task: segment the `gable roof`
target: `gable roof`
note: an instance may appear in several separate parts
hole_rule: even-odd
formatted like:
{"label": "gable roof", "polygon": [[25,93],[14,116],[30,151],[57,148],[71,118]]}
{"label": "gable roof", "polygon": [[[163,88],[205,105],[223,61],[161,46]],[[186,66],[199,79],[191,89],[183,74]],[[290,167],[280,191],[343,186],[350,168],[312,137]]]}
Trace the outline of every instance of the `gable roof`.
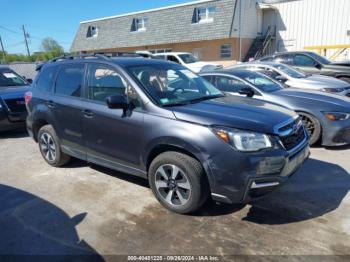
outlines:
{"label": "gable roof", "polygon": [[[201,0],[179,5],[171,6],[115,16],[81,22],[79,28],[72,45],[71,50],[75,52],[139,46],[152,45],[187,42],[228,38],[232,36],[233,30],[233,22],[236,3],[236,0]],[[202,7],[211,7],[215,7],[214,20],[212,23],[195,23],[194,20],[196,9]],[[148,17],[147,28],[145,31],[132,31],[134,19]],[[89,26],[93,26],[98,28],[98,36],[89,38],[86,37]]]}

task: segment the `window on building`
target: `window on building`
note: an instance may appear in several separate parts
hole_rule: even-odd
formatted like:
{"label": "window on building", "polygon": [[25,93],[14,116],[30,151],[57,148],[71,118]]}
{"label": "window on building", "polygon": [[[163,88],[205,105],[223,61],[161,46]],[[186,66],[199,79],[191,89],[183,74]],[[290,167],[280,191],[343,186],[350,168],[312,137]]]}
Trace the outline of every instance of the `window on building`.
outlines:
{"label": "window on building", "polygon": [[76,64],[72,65],[65,65],[61,67],[57,77],[56,83],[56,87],[55,92],[58,94],[69,96],[80,97],[81,95],[82,79],[83,81],[84,69],[85,68],[84,64]]}
{"label": "window on building", "polygon": [[208,22],[212,22],[214,19],[214,14],[216,10],[216,8],[212,6],[210,7],[202,7],[195,9],[195,23]]}
{"label": "window on building", "polygon": [[86,37],[89,38],[95,37],[94,38],[98,36],[98,27],[94,26],[89,26],[88,28]]}
{"label": "window on building", "polygon": [[224,59],[227,59],[232,58],[232,45],[230,44],[225,44],[221,46],[220,53],[220,57]]}
{"label": "window on building", "polygon": [[172,49],[156,49],[152,50],[149,50],[149,52],[151,52],[153,54],[163,53],[172,52]]}
{"label": "window on building", "polygon": [[145,31],[147,27],[148,22],[148,18],[147,17],[143,17],[141,18],[136,18],[133,20],[132,31],[136,32],[141,31]]}

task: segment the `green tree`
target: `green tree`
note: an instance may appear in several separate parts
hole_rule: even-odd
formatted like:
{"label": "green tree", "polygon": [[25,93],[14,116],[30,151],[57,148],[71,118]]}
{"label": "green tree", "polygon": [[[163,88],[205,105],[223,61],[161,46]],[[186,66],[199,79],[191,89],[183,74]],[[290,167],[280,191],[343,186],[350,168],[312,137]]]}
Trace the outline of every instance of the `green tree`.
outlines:
{"label": "green tree", "polygon": [[48,37],[47,37],[43,39],[41,43],[41,47],[42,51],[46,53],[50,53],[54,55],[60,55],[64,53],[62,46],[60,46],[58,42],[52,38]]}

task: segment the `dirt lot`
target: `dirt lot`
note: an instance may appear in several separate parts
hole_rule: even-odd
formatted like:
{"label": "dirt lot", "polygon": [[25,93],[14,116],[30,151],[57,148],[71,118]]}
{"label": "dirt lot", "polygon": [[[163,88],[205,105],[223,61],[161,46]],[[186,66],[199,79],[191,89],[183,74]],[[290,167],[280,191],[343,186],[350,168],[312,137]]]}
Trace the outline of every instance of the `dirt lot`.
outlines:
{"label": "dirt lot", "polygon": [[111,254],[164,255],[198,254],[215,255],[244,255],[248,254],[281,255],[350,255],[350,160],[350,147],[333,150],[318,148],[313,149],[311,158],[299,172],[284,187],[263,200],[243,207],[209,204],[193,216],[184,216],[171,213],[160,206],[153,196],[144,180],[78,161],[75,161],[65,168],[52,168],[44,162],[35,143],[24,133],[19,132],[15,134],[8,133],[0,136],[0,254],[96,254],[106,258]]}

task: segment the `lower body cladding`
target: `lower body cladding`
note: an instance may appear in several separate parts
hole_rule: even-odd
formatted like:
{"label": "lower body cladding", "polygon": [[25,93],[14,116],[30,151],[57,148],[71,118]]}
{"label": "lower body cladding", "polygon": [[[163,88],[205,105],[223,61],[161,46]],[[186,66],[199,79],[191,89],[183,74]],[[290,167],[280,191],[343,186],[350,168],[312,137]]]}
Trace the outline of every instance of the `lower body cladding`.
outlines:
{"label": "lower body cladding", "polygon": [[[233,153],[232,156],[216,156],[211,159],[210,168],[215,180],[215,184],[212,188],[212,198],[216,201],[228,203],[248,203],[275,190],[287,181],[301,166],[304,162],[309,157],[310,153],[309,144],[306,142],[296,148],[291,154],[282,149],[266,150],[256,153]],[[214,166],[213,163],[220,163]]]}
{"label": "lower body cladding", "polygon": [[23,128],[25,128],[25,121],[27,114],[27,112],[10,113],[1,109],[0,110],[0,132],[5,131],[13,130]]}
{"label": "lower body cladding", "polygon": [[322,145],[325,146],[339,146],[346,145],[350,144],[350,119],[346,119],[348,120],[335,121],[325,120],[322,124]]}

